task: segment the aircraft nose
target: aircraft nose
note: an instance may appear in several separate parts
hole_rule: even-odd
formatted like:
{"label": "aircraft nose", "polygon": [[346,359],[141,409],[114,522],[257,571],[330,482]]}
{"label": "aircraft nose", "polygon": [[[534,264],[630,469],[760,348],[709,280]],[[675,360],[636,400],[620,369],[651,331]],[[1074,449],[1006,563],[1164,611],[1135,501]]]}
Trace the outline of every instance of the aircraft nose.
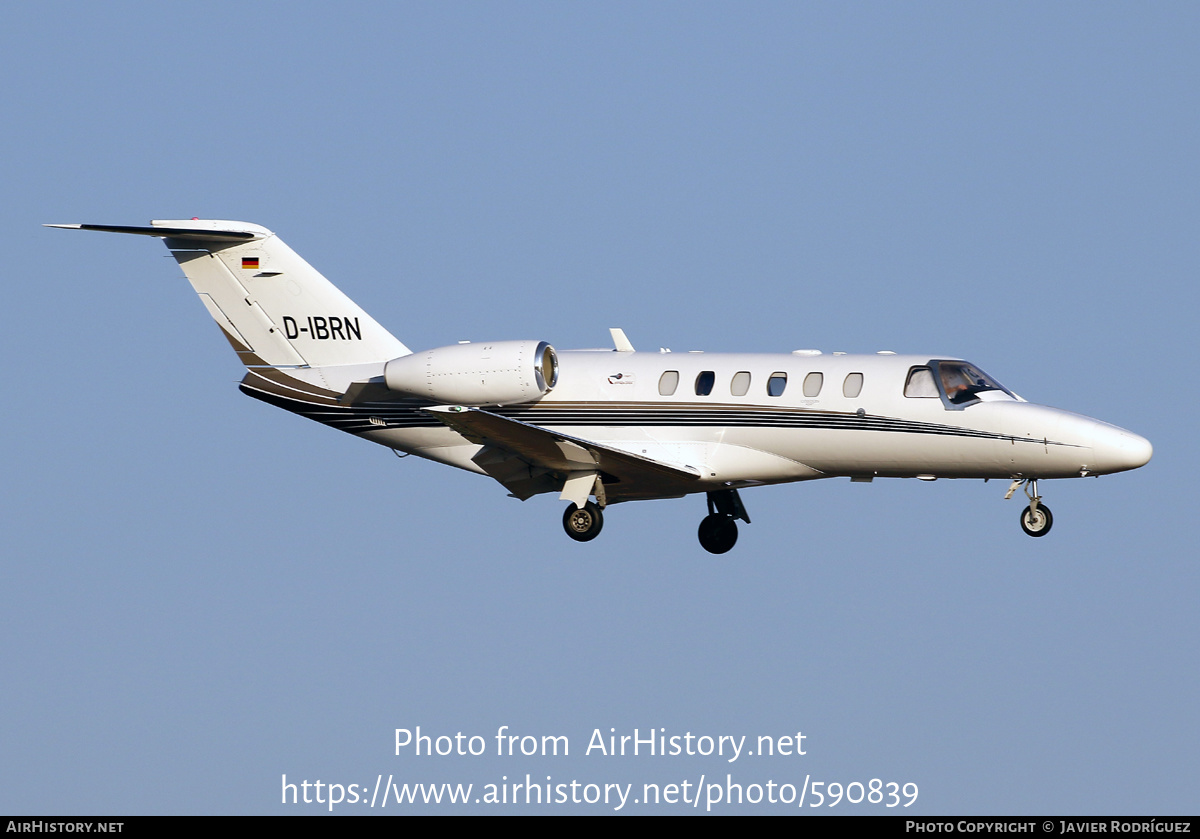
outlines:
{"label": "aircraft nose", "polygon": [[1109,473],[1129,470],[1141,467],[1150,460],[1153,452],[1152,444],[1146,439],[1127,430],[1105,424],[1099,424],[1093,435],[1093,455],[1096,461],[1094,470],[1099,473]]}

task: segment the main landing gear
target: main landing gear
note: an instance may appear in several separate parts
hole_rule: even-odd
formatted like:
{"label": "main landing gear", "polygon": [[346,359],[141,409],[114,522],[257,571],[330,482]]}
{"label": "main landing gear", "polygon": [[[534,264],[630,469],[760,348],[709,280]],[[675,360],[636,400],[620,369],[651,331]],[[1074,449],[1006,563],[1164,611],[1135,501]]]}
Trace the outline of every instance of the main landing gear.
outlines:
{"label": "main landing gear", "polygon": [[741,519],[749,525],[750,519],[735,488],[707,492],[707,502],[709,513],[700,523],[698,535],[701,546],[707,551],[714,554],[723,554],[732,549],[736,543],[738,536],[736,520]]}
{"label": "main landing gear", "polygon": [[1031,537],[1040,537],[1046,535],[1051,529],[1053,522],[1053,517],[1049,508],[1041,503],[1041,499],[1037,489],[1037,479],[1018,479],[1014,480],[1005,496],[1006,500],[1010,499],[1015,493],[1017,489],[1023,487],[1024,491],[1030,502],[1028,507],[1021,511],[1020,522],[1022,530]]}
{"label": "main landing gear", "polygon": [[598,536],[603,526],[603,517],[601,509],[597,504],[588,500],[582,508],[573,503],[565,511],[563,519],[563,526],[568,536],[576,541],[583,542],[590,541]]}
{"label": "main landing gear", "polygon": [[[738,538],[737,520],[740,519],[748,524],[750,519],[735,488],[707,492],[708,515],[701,521],[698,532],[700,544],[707,551],[714,554],[724,554],[733,548]],[[568,536],[576,541],[583,542],[591,541],[599,535],[603,526],[602,507],[589,499],[582,508],[573,503],[568,506],[563,517],[563,527]]]}

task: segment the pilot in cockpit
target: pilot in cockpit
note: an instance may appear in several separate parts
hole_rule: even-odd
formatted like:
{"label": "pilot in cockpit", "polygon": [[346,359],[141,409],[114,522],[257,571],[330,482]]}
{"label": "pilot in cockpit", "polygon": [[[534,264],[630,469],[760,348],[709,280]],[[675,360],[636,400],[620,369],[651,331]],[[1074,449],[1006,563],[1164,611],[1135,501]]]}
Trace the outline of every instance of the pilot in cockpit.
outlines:
{"label": "pilot in cockpit", "polygon": [[960,367],[944,364],[940,368],[941,379],[944,390],[950,402],[954,404],[960,404],[974,398],[974,394]]}

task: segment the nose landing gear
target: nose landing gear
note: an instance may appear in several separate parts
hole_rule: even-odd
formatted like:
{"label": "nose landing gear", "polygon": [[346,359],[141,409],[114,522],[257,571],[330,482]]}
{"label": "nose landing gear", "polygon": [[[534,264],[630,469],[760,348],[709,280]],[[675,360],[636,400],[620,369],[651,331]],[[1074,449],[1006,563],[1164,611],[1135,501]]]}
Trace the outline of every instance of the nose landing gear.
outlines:
{"label": "nose landing gear", "polygon": [[1037,479],[1014,479],[1012,484],[1005,496],[1006,500],[1010,499],[1015,493],[1017,489],[1023,487],[1026,495],[1030,500],[1029,506],[1021,512],[1020,523],[1022,530],[1031,537],[1040,537],[1046,535],[1051,529],[1053,522],[1053,517],[1049,508],[1041,503],[1041,498],[1037,491]]}
{"label": "nose landing gear", "polygon": [[1020,522],[1023,532],[1032,537],[1041,537],[1050,531],[1053,521],[1052,515],[1049,508],[1039,504],[1036,509],[1032,506],[1026,508],[1021,512]]}
{"label": "nose landing gear", "polygon": [[700,523],[698,535],[701,546],[707,551],[714,554],[723,554],[732,549],[736,543],[738,536],[736,520],[741,519],[749,525],[750,519],[736,489],[726,489],[706,493],[709,513]]}

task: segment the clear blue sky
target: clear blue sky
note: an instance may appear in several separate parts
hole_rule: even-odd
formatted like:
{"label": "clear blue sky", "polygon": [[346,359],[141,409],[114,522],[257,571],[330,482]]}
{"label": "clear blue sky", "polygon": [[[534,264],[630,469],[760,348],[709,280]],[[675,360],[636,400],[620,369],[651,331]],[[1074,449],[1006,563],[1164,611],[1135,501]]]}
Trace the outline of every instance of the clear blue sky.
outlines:
{"label": "clear blue sky", "polygon": [[[10,299],[0,312],[9,394],[4,401],[0,811],[57,814],[313,812],[280,805],[281,779],[370,784],[378,777],[485,784],[510,779],[664,784],[733,775],[735,782],[914,781],[919,814],[1195,814],[1198,734],[1196,499],[1197,234],[1200,229],[1200,8],[1191,3],[821,4],[11,3],[5,4],[0,32],[3,274]],[[1108,420],[1150,438],[1155,459],[1132,474],[1042,485],[1056,524],[1046,539],[1025,538],[998,482],[818,482],[743,492],[752,519],[733,554],[713,558],[695,543],[702,498],[614,506],[598,541],[578,546],[563,535],[557,499],[510,500],[495,482],[384,450],[246,398],[235,389],[242,370],[166,252],[156,241],[41,229],[41,222],[127,223],[197,215],[267,224],[414,350],[466,339],[547,339],[560,348],[606,346],[608,326],[622,326],[639,349],[909,351],[967,357],[1027,398]],[[668,734],[806,735],[803,758],[604,758],[582,754],[593,731],[665,728]],[[568,758],[395,758],[392,730],[419,726],[431,733],[568,735]]]}

